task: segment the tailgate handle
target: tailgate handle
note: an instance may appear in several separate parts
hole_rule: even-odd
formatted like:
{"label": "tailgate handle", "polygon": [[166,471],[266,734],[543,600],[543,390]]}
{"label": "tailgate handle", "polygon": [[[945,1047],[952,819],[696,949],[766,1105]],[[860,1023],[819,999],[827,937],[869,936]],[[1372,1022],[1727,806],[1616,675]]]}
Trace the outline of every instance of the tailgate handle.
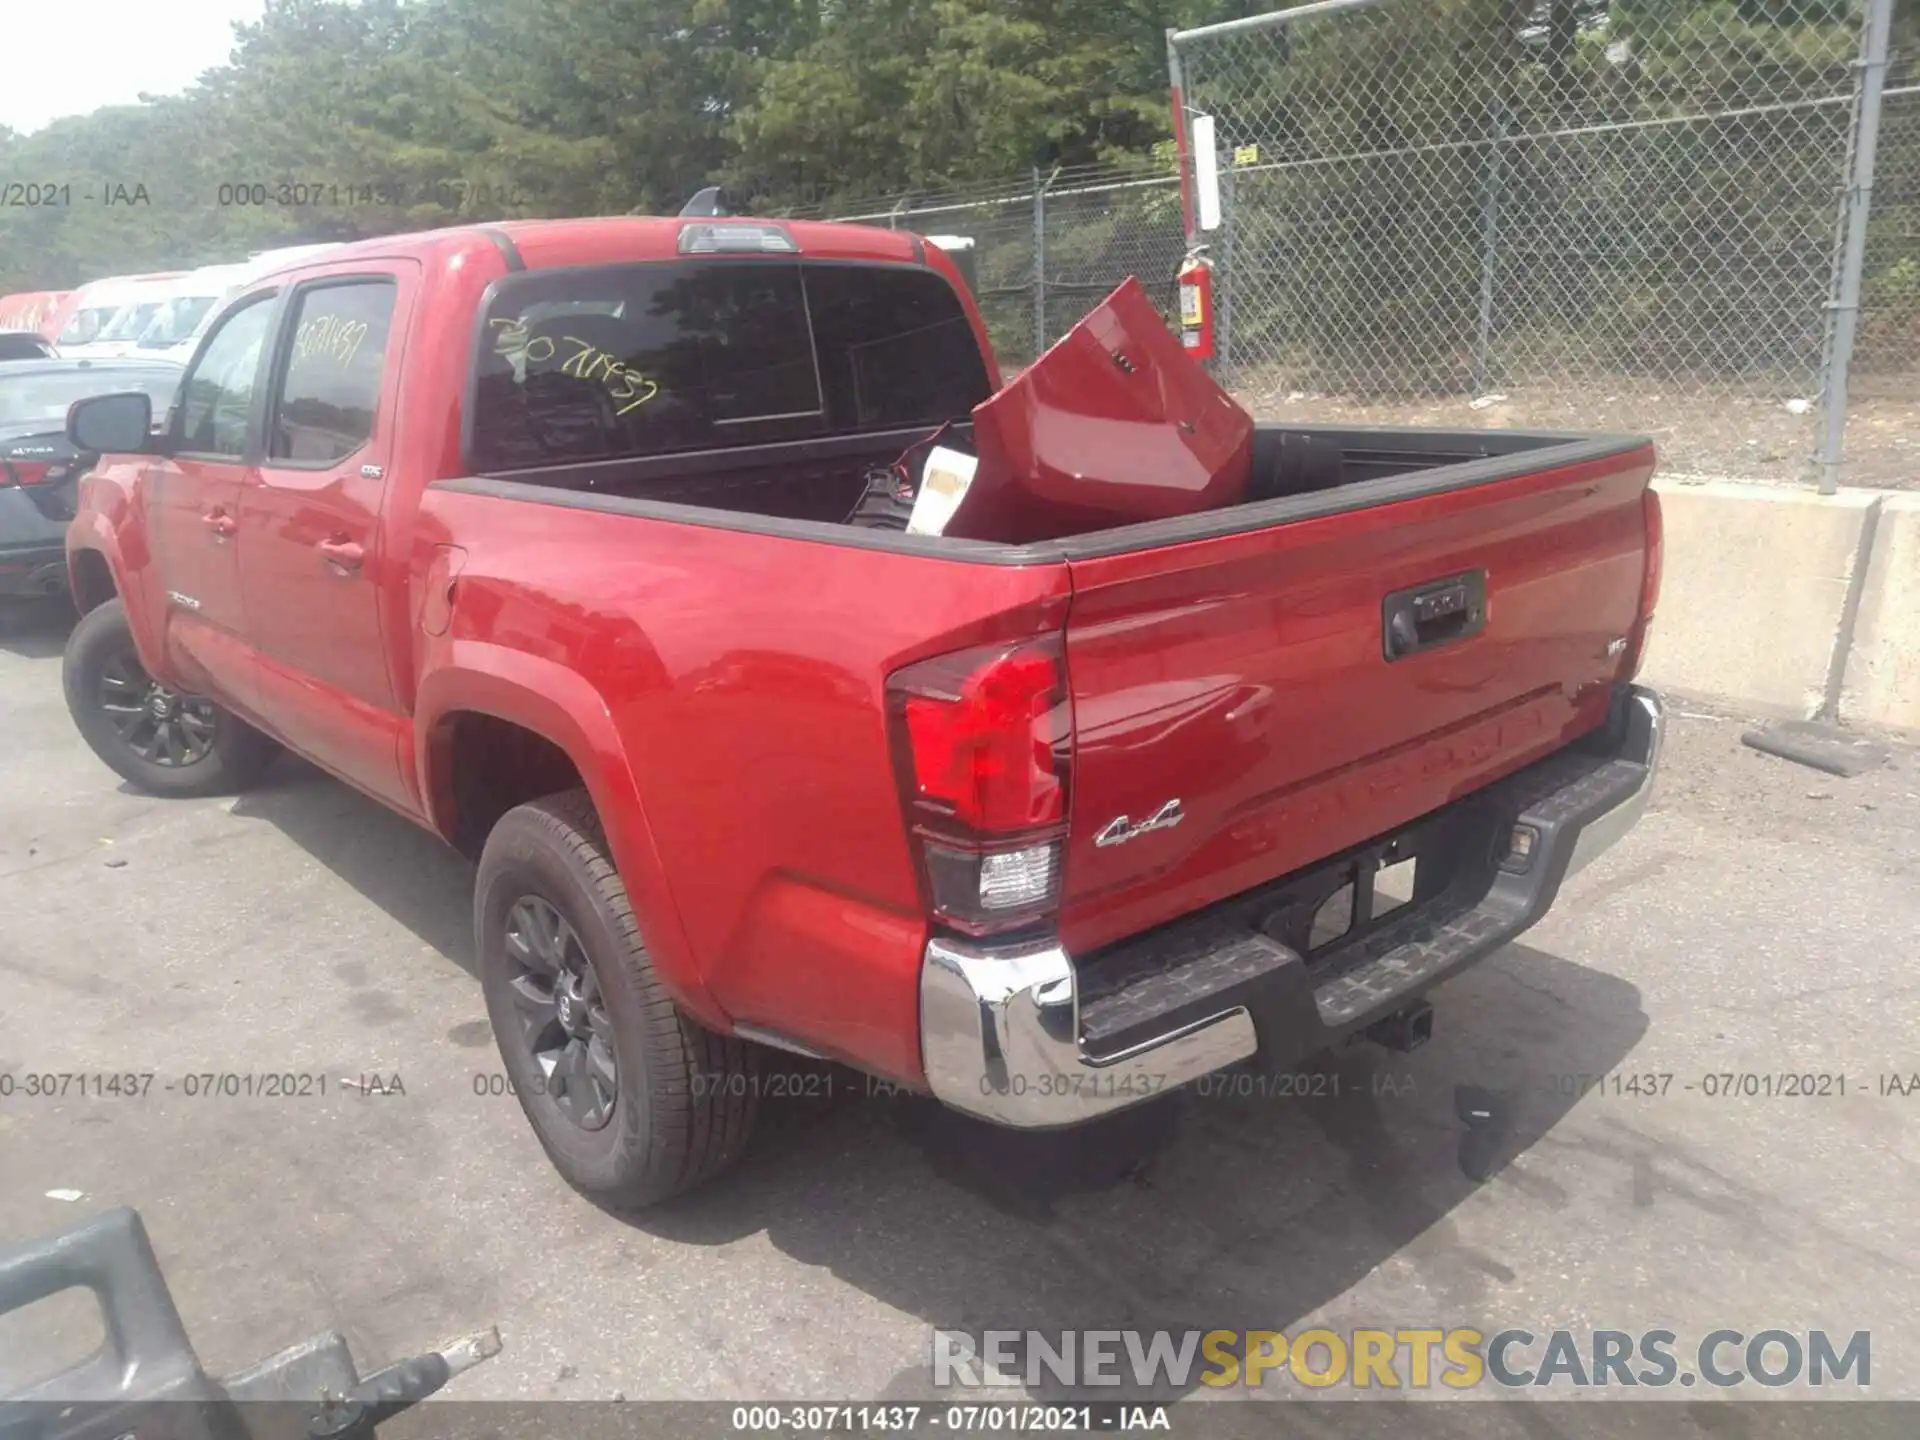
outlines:
{"label": "tailgate handle", "polygon": [[1393,592],[1383,601],[1383,653],[1388,662],[1470,637],[1485,627],[1486,609],[1485,570],[1476,570]]}

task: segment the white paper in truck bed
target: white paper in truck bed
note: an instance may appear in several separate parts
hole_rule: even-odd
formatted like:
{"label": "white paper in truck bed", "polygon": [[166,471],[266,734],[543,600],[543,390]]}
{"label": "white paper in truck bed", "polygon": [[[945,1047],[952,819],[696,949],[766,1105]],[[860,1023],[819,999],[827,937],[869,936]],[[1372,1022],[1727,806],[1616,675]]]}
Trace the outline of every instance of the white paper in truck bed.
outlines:
{"label": "white paper in truck bed", "polygon": [[908,533],[940,535],[960,506],[973,482],[978,465],[977,458],[938,445],[929,452],[907,529]]}

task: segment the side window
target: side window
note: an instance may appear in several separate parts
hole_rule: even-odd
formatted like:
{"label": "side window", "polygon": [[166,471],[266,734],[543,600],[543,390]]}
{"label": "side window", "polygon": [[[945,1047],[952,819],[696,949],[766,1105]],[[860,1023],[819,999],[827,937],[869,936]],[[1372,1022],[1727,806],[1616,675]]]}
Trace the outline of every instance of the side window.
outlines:
{"label": "side window", "polygon": [[222,319],[181,388],[182,426],[179,449],[189,453],[238,458],[245,452],[248,426],[262,347],[266,341],[274,312],[273,296],[268,293]]}
{"label": "side window", "polygon": [[325,465],[343,460],[366,444],[372,436],[397,292],[391,279],[323,284],[303,291],[296,300],[290,351],[272,403],[268,458],[298,464]]}

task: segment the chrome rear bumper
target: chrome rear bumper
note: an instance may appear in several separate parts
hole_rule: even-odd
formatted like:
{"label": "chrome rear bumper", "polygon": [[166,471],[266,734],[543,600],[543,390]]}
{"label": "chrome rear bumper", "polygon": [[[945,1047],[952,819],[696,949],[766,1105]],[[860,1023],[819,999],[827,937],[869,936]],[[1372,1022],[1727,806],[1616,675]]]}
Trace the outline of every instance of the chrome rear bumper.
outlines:
{"label": "chrome rear bumper", "polygon": [[921,1019],[927,1079],[935,1095],[948,1106],[1011,1126],[1045,1128],[1074,1124],[1146,1099],[1252,1056],[1258,1047],[1252,1019],[1243,1006],[1182,1027],[1114,1056],[1089,1057],[1081,1047],[1077,977],[1071,958],[1057,943],[1006,953],[937,938],[927,946],[922,978]]}
{"label": "chrome rear bumper", "polygon": [[[928,1087],[945,1105],[1003,1125],[1047,1129],[1076,1124],[1154,1097],[1263,1052],[1271,1064],[1304,1057],[1409,1004],[1425,990],[1508,942],[1547,911],[1562,881],[1626,834],[1644,810],[1659,760],[1665,712],[1655,692],[1632,686],[1620,694],[1602,749],[1586,741],[1455,804],[1491,807],[1503,824],[1526,823],[1542,838],[1536,856],[1520,871],[1500,869],[1440,895],[1308,966],[1301,954],[1242,926],[1233,900],[1178,923],[1187,943],[1175,945],[1192,971],[1147,968],[1168,1027],[1110,1051],[1090,1054],[1082,1027],[1082,982],[1072,957],[1052,939],[1005,945],[937,937],[924,950],[920,999],[923,1057]],[[1194,965],[1198,958],[1227,956],[1232,965]]]}

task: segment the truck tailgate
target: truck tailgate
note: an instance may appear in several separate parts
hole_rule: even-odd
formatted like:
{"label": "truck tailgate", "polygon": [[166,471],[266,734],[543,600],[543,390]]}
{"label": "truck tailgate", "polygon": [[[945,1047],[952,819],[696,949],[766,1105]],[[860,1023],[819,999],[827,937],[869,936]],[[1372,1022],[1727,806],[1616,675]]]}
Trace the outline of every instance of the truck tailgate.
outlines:
{"label": "truck tailgate", "polygon": [[[1631,648],[1647,550],[1643,497],[1655,462],[1650,445],[1626,442],[1596,458],[1593,445],[1544,445],[1484,484],[1449,484],[1451,466],[1427,472],[1422,494],[1391,478],[1353,487],[1339,510],[1179,543],[1134,549],[1115,543],[1071,559],[1072,593],[1066,641],[1075,734],[1062,938],[1075,954],[1144,930],[1376,837],[1523,766],[1601,724]],[[1273,506],[1246,507],[1253,525]]]}

